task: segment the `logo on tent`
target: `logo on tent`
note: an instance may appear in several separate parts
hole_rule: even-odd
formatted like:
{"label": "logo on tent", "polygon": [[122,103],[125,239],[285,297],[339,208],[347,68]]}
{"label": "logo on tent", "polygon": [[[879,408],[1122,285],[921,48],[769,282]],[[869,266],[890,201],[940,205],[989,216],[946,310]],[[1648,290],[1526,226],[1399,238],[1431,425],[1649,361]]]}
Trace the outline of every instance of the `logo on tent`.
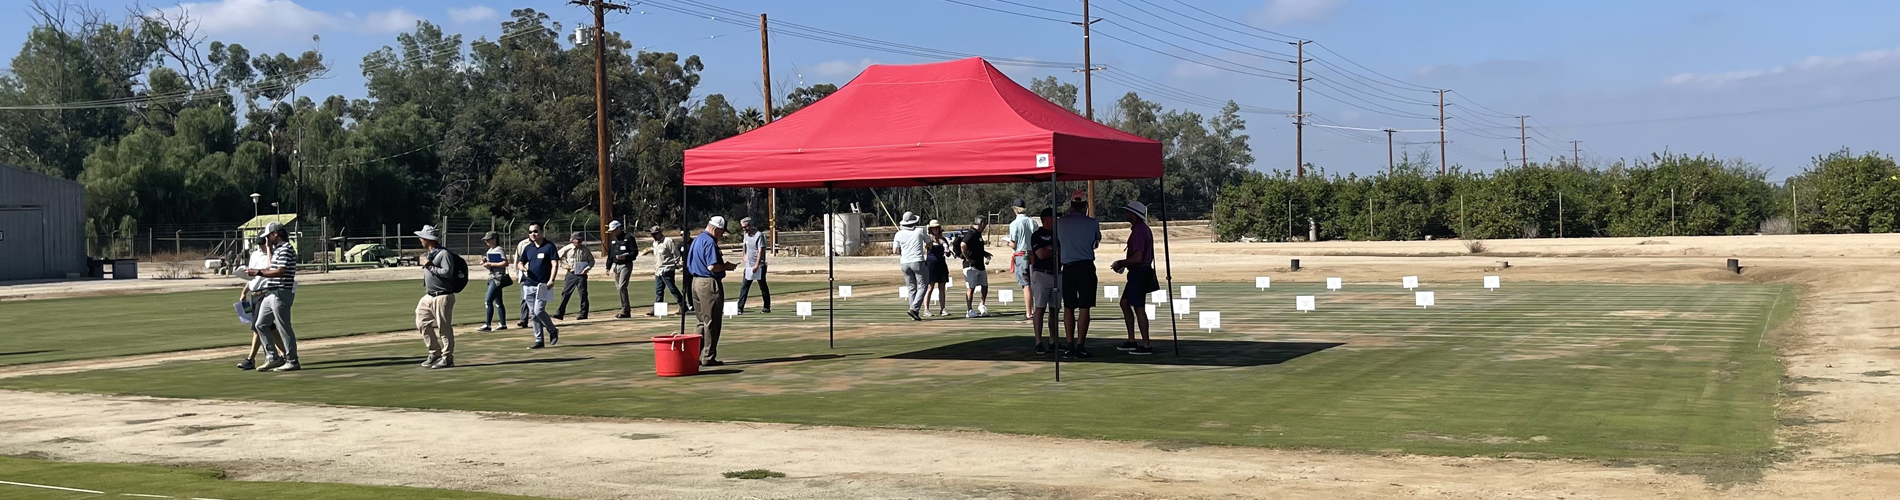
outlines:
{"label": "logo on tent", "polygon": [[1036,158],[1036,168],[1046,168],[1050,167],[1050,154],[1038,154]]}

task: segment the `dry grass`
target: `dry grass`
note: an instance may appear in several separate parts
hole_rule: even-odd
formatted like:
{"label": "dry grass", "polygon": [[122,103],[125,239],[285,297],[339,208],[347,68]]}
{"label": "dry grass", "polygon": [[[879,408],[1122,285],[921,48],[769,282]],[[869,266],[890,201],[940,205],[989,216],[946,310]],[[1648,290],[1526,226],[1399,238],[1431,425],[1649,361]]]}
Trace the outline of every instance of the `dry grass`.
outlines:
{"label": "dry grass", "polygon": [[1481,254],[1487,251],[1487,248],[1485,244],[1482,240],[1471,240],[1463,243],[1463,245],[1470,254]]}

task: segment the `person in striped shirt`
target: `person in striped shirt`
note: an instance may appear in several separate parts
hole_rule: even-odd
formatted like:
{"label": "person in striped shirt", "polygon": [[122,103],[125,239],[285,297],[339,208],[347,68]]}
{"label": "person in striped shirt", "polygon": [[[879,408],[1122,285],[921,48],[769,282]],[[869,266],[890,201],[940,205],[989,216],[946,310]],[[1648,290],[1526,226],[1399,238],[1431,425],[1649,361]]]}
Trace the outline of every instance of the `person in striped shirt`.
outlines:
{"label": "person in striped shirt", "polygon": [[265,225],[266,243],[271,255],[270,265],[264,269],[246,269],[246,275],[266,278],[262,288],[263,296],[259,304],[254,326],[271,351],[283,352],[283,358],[270,357],[265,364],[257,367],[257,371],[287,372],[300,370],[296,340],[291,322],[291,308],[294,302],[296,287],[295,278],[298,258],[296,251],[287,238],[287,231],[281,223],[272,222]]}

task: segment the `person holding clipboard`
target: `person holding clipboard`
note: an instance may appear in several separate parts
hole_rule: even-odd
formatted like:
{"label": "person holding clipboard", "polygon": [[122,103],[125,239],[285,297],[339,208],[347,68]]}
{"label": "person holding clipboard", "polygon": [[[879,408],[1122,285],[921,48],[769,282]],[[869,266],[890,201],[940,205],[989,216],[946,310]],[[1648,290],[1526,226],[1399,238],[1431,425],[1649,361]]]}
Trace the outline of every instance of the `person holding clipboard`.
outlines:
{"label": "person holding clipboard", "polygon": [[[483,240],[487,247],[481,266],[489,272],[486,291],[484,297],[485,317],[484,324],[475,331],[482,332],[507,330],[506,311],[502,299],[505,288],[512,285],[513,281],[508,272],[508,259],[506,253],[500,246],[500,232],[490,231],[484,235]],[[499,322],[495,322],[498,316]]]}

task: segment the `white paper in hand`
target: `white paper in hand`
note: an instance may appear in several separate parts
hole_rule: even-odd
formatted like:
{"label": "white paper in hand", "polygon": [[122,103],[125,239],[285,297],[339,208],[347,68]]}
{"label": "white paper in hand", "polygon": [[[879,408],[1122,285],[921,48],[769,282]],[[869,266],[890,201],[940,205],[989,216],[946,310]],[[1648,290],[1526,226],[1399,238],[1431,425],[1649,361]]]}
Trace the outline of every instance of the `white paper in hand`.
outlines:
{"label": "white paper in hand", "polygon": [[1271,287],[1271,277],[1256,277],[1255,285],[1257,289],[1267,289]]}
{"label": "white paper in hand", "polygon": [[1104,287],[1104,297],[1110,299],[1115,299],[1120,297],[1120,291],[1119,286],[1113,285],[1108,285]]}
{"label": "white paper in hand", "polygon": [[1417,276],[1406,276],[1402,278],[1402,287],[1411,290],[1419,287],[1419,280]]}
{"label": "white paper in hand", "polygon": [[1494,290],[1501,288],[1501,276],[1485,276],[1483,279],[1483,287],[1492,290]]}
{"label": "white paper in hand", "polygon": [[1296,297],[1296,310],[1303,312],[1316,311],[1316,303],[1315,296],[1307,295]]}
{"label": "white paper in hand", "polygon": [[813,307],[811,302],[796,302],[796,314],[802,318],[806,318],[812,315]]}
{"label": "white paper in hand", "polygon": [[1180,297],[1187,299],[1193,299],[1197,298],[1197,286],[1190,285],[1180,286]]}
{"label": "white paper in hand", "polygon": [[1341,278],[1333,277],[1329,277],[1327,280],[1327,290],[1339,290],[1343,288],[1343,281]]}
{"label": "white paper in hand", "polygon": [[1435,305],[1435,292],[1429,291],[1419,291],[1415,293],[1415,304],[1423,308],[1428,308],[1433,305]]}
{"label": "white paper in hand", "polygon": [[1216,311],[1204,311],[1199,314],[1199,327],[1210,331],[1220,328],[1220,313]]}

